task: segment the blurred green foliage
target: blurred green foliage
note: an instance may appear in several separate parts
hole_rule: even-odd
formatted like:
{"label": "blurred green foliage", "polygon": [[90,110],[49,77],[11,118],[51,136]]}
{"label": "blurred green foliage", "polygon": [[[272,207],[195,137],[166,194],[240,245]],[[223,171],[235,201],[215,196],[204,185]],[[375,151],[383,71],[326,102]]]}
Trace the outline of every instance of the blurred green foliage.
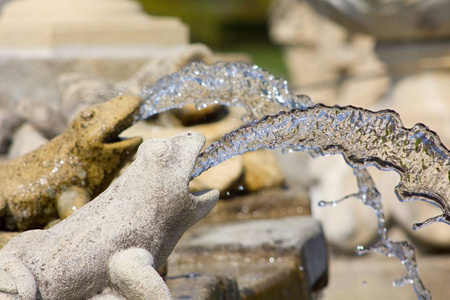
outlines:
{"label": "blurred green foliage", "polygon": [[152,15],[176,16],[189,25],[191,42],[200,42],[219,52],[244,52],[250,55],[255,63],[278,76],[286,78],[287,72],[282,59],[281,50],[268,40],[267,25],[269,7],[272,0],[139,0],[142,4],[145,11]]}
{"label": "blurred green foliage", "polygon": [[268,7],[272,0],[140,0],[145,10],[152,15],[167,15],[180,17],[185,23],[189,24],[191,31],[191,38],[193,42],[202,42],[210,46],[215,47],[220,46],[227,42],[228,38],[234,38],[228,35],[223,31],[227,31],[227,27],[251,27],[266,26]]}

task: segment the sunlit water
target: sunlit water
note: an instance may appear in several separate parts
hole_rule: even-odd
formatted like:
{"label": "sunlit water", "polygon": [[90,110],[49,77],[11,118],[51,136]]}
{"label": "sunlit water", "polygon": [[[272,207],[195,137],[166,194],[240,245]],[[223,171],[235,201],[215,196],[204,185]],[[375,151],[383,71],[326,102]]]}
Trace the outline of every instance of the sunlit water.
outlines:
{"label": "sunlit water", "polygon": [[395,242],[390,239],[387,234],[387,230],[385,226],[385,218],[381,195],[376,187],[374,182],[366,169],[358,169],[354,168],[353,171],[357,179],[357,183],[359,190],[357,193],[349,195],[338,200],[332,201],[323,201],[319,202],[319,206],[336,206],[338,203],[350,198],[355,198],[359,200],[364,204],[374,209],[377,216],[378,233],[380,237],[380,243],[373,247],[366,249],[362,246],[357,246],[357,254],[361,255],[369,253],[380,253],[389,257],[393,257],[399,259],[405,267],[407,271],[407,275],[400,279],[394,280],[394,286],[400,287],[406,284],[412,284],[419,299],[431,299],[431,294],[424,286],[419,277],[414,248],[411,244],[405,241]]}
{"label": "sunlit water", "polygon": [[147,118],[153,115],[175,108],[180,108],[189,103],[195,104],[199,109],[205,107],[209,104],[219,104],[227,106],[239,106],[245,109],[246,113],[243,117],[244,121],[249,121],[260,118],[269,114],[275,114],[282,110],[289,110],[295,108],[305,108],[312,105],[311,99],[303,95],[294,95],[290,93],[286,81],[281,79],[277,79],[271,74],[256,66],[240,62],[226,63],[219,63],[211,65],[201,62],[194,62],[177,72],[158,80],[153,86],[144,89],[139,93],[143,101],[141,108],[141,118]]}
{"label": "sunlit water", "polygon": [[[257,67],[243,63],[220,63],[213,65],[202,63],[193,63],[178,72],[161,79],[153,86],[145,89],[140,93],[143,100],[140,113],[143,118],[191,103],[200,108],[212,103],[218,103],[223,105],[244,107],[247,112],[243,119],[253,121],[230,133],[208,147],[198,158],[191,177],[196,177],[208,169],[236,155],[262,148],[304,151],[321,155],[342,154],[349,165],[353,167],[358,182],[359,192],[346,198],[354,196],[373,208],[377,215],[381,244],[369,249],[358,249],[359,253],[378,252],[400,259],[409,273],[402,279],[394,282],[398,286],[408,282],[413,285],[419,299],[431,299],[430,293],[424,288],[418,275],[413,246],[406,242],[393,242],[387,237],[381,198],[369,174],[363,167],[375,166],[381,170],[394,170],[400,174],[401,180],[395,190],[400,201],[423,200],[442,209],[442,214],[412,226],[416,230],[435,221],[450,224],[450,215],[448,201],[450,197],[450,153],[442,144],[436,134],[422,125],[417,125],[410,129],[404,128],[397,114],[392,111],[373,112],[356,107],[329,107],[319,104],[312,107],[312,101],[306,96],[298,96],[290,94],[286,81],[278,79]],[[330,202],[334,205],[338,202]]]}

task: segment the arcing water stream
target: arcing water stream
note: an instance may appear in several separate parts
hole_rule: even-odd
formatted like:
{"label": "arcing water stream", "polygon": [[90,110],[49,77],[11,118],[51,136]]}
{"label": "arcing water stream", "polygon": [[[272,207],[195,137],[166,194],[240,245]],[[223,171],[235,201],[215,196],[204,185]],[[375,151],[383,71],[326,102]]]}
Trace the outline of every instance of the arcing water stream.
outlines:
{"label": "arcing water stream", "polygon": [[450,224],[450,211],[448,201],[450,197],[450,153],[440,141],[437,135],[421,124],[409,129],[404,128],[397,114],[392,111],[373,112],[356,107],[328,107],[320,104],[313,106],[311,100],[305,96],[295,96],[289,93],[286,81],[276,79],[270,74],[256,67],[241,63],[207,65],[203,63],[193,63],[176,73],[161,79],[153,86],[142,91],[141,119],[170,109],[192,103],[201,108],[211,103],[244,107],[247,112],[246,119],[253,121],[230,133],[208,147],[198,158],[192,177],[198,176],[204,171],[236,155],[262,148],[278,148],[307,151],[324,155],[342,154],[348,164],[354,168],[360,190],[355,196],[374,209],[377,213],[381,245],[367,250],[359,249],[360,253],[371,252],[380,252],[389,256],[399,258],[406,267],[409,274],[396,283],[412,283],[419,299],[431,299],[429,292],[424,288],[418,275],[413,247],[406,242],[393,242],[387,237],[380,195],[368,173],[364,168],[373,165],[382,170],[394,170],[400,174],[401,180],[395,191],[400,201],[423,200],[442,209],[442,214],[413,226],[415,230],[434,222],[442,222]]}
{"label": "arcing water stream", "polygon": [[144,102],[141,108],[141,118],[147,118],[153,115],[175,108],[180,108],[189,103],[194,103],[199,109],[205,107],[209,104],[219,104],[227,106],[239,106],[244,108],[247,114],[243,117],[245,122],[257,119],[269,114],[275,114],[282,110],[289,110],[295,108],[305,108],[313,104],[309,97],[301,95],[297,96],[290,93],[286,81],[277,79],[271,74],[255,66],[244,63],[219,63],[211,65],[200,62],[194,62],[177,72],[158,80],[155,85],[142,90],[140,95]]}

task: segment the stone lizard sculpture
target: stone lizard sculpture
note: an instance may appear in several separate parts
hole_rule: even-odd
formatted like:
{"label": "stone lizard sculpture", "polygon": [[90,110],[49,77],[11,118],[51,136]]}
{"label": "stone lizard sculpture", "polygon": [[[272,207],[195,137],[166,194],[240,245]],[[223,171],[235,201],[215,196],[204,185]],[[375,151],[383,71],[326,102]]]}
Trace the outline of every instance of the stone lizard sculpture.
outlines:
{"label": "stone lizard sculpture", "polygon": [[8,296],[12,299],[99,299],[170,299],[169,290],[155,269],[164,262],[183,233],[212,209],[219,197],[219,190],[213,190],[190,194],[188,185],[195,161],[206,140],[200,133],[187,132],[168,139],[155,139],[144,142],[139,148],[136,159],[110,187],[96,198],[69,217],[48,230],[33,230],[25,232],[11,240],[0,252],[0,296]]}
{"label": "stone lizard sculpture", "polygon": [[123,163],[134,154],[142,140],[141,138],[134,138],[123,140],[118,140],[118,134],[123,130],[134,123],[139,106],[140,100],[137,96],[119,96],[111,100],[86,109],[79,114],[66,131],[38,149],[14,160],[0,165],[0,228],[8,230],[24,230],[42,228],[51,220],[56,218],[56,198],[71,186],[79,186],[83,188],[93,197],[102,192],[112,180]]}

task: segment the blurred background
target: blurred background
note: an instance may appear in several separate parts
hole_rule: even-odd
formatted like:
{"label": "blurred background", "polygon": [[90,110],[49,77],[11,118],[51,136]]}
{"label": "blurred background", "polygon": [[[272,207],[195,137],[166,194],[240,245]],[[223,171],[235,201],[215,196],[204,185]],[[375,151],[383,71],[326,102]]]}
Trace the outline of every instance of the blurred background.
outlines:
{"label": "blurred background", "polygon": [[[241,60],[254,63],[275,75],[287,79],[292,93],[307,94],[317,103],[351,105],[377,110],[389,108],[398,111],[406,127],[422,122],[439,134],[444,145],[450,144],[450,1],[374,0],[158,0],[0,0],[0,151],[4,160],[9,160],[34,149],[60,133],[82,108],[109,99],[123,91],[139,92],[143,88],[152,84],[160,77],[176,71],[191,61],[202,60],[209,62]],[[398,262],[385,263],[370,259],[361,263],[352,256],[357,245],[371,245],[377,242],[375,214],[354,199],[335,207],[317,209],[319,200],[333,200],[355,192],[356,184],[351,171],[340,157],[312,159],[303,154],[284,155],[269,151],[262,154],[251,154],[232,160],[228,165],[196,183],[198,189],[220,186],[223,198],[229,198],[230,194],[259,194],[267,191],[284,193],[287,188],[293,188],[307,201],[279,212],[249,211],[245,205],[240,213],[251,219],[278,216],[311,214],[321,221],[332,253],[330,283],[322,296],[326,299],[370,299],[412,299],[412,291],[391,288],[391,280],[402,275],[402,269],[393,267]],[[421,203],[398,203],[393,191],[398,179],[398,175],[370,169],[385,199],[386,213],[390,232],[396,239],[411,239],[420,251],[419,266],[436,299],[444,299],[446,294],[443,288],[450,278],[450,230],[447,225],[438,224],[413,232],[410,225],[435,215],[439,212],[429,205]],[[191,107],[143,124],[128,132],[129,136],[138,134],[146,138],[168,136],[187,129],[203,131],[210,143],[239,125],[239,113],[214,107],[200,113]],[[277,194],[280,198],[287,199],[285,194]]]}

